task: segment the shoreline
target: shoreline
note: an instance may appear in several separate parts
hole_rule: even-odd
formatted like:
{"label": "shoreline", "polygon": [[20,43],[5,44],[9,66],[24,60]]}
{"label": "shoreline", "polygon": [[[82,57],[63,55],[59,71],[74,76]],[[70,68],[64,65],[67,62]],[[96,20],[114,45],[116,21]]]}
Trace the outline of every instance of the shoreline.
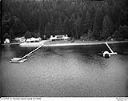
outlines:
{"label": "shoreline", "polygon": [[[109,44],[125,43],[128,43],[128,41],[88,41],[75,40],[74,42],[68,41],[53,41],[43,40],[39,42],[39,43],[40,45],[42,41],[44,45],[43,47],[52,46],[68,46],[77,45],[75,46],[82,45],[96,45],[105,44],[105,42],[107,42]],[[14,43],[1,44],[2,46],[11,45],[17,45],[24,44],[19,42],[17,44],[16,42]],[[31,44],[37,44],[37,45],[33,45],[33,47],[38,47],[38,46],[38,42],[34,42],[36,43],[28,43]],[[46,41],[45,43],[43,42]]]}
{"label": "shoreline", "polygon": [[105,44],[105,42],[109,43],[107,44],[111,44],[124,43],[128,43],[128,41],[82,41],[77,40],[73,42],[60,42],[62,43],[56,42],[50,42],[44,43],[44,46],[42,47],[48,47],[61,46],[76,46],[83,45],[81,46],[86,45],[98,45]]}

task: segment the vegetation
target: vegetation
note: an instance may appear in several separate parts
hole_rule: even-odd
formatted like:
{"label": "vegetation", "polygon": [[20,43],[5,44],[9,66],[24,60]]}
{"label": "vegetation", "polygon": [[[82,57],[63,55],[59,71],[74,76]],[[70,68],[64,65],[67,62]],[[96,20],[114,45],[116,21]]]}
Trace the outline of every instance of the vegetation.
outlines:
{"label": "vegetation", "polygon": [[16,37],[24,36],[28,37],[35,36],[40,36],[43,38],[44,35],[48,36],[56,34],[67,34],[72,37],[76,39],[80,39],[81,38],[87,40],[105,40],[111,37],[111,38],[115,38],[117,40],[122,37],[121,41],[128,37],[128,2],[127,0],[3,0],[2,3],[2,30],[1,37],[3,41],[5,34],[7,35],[12,39]]}

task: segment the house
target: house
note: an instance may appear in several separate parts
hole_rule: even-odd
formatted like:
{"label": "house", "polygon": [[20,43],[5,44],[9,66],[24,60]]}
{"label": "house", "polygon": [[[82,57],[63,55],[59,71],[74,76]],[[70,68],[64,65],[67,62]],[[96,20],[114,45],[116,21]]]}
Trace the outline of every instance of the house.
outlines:
{"label": "house", "polygon": [[56,36],[51,35],[50,39],[51,41],[60,40],[69,40],[71,38],[66,35],[54,35]]}
{"label": "house", "polygon": [[9,43],[10,43],[10,39],[6,38],[4,42],[4,44]]}
{"label": "house", "polygon": [[18,42],[25,42],[26,38],[25,40],[25,37],[17,37],[14,39]]}
{"label": "house", "polygon": [[41,41],[41,40],[40,36],[39,38],[35,38],[34,37],[26,39],[26,42],[37,42]]}

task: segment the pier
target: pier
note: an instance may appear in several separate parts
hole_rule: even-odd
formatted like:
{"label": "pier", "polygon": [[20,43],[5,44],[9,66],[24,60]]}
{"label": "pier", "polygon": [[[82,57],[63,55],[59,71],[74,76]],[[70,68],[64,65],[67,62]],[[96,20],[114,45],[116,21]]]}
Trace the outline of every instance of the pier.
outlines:
{"label": "pier", "polygon": [[18,62],[25,62],[27,59],[26,58],[39,49],[43,46],[46,41],[50,41],[48,40],[46,40],[41,43],[43,44],[39,44],[38,47],[27,54],[20,58],[14,58],[9,61],[15,63]]}

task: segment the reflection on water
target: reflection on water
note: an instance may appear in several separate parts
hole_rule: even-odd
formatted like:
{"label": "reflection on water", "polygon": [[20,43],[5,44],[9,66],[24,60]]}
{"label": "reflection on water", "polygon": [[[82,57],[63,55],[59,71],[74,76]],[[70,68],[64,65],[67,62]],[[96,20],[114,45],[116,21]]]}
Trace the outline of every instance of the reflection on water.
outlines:
{"label": "reflection on water", "polygon": [[119,53],[121,54],[110,57],[112,58],[106,59],[101,57],[98,53],[107,49],[106,46],[102,45],[98,46],[88,46],[66,47],[57,48],[59,47],[50,48],[42,48],[37,51],[29,57],[27,61],[23,63],[9,63],[9,59],[13,57],[21,57],[32,50],[34,49],[32,48],[20,48],[19,46],[15,45],[8,47],[3,47],[1,53],[1,61],[0,65],[2,73],[2,96],[128,96],[128,57],[127,53],[128,48],[126,48],[127,44],[118,44],[114,45],[110,45]]}

